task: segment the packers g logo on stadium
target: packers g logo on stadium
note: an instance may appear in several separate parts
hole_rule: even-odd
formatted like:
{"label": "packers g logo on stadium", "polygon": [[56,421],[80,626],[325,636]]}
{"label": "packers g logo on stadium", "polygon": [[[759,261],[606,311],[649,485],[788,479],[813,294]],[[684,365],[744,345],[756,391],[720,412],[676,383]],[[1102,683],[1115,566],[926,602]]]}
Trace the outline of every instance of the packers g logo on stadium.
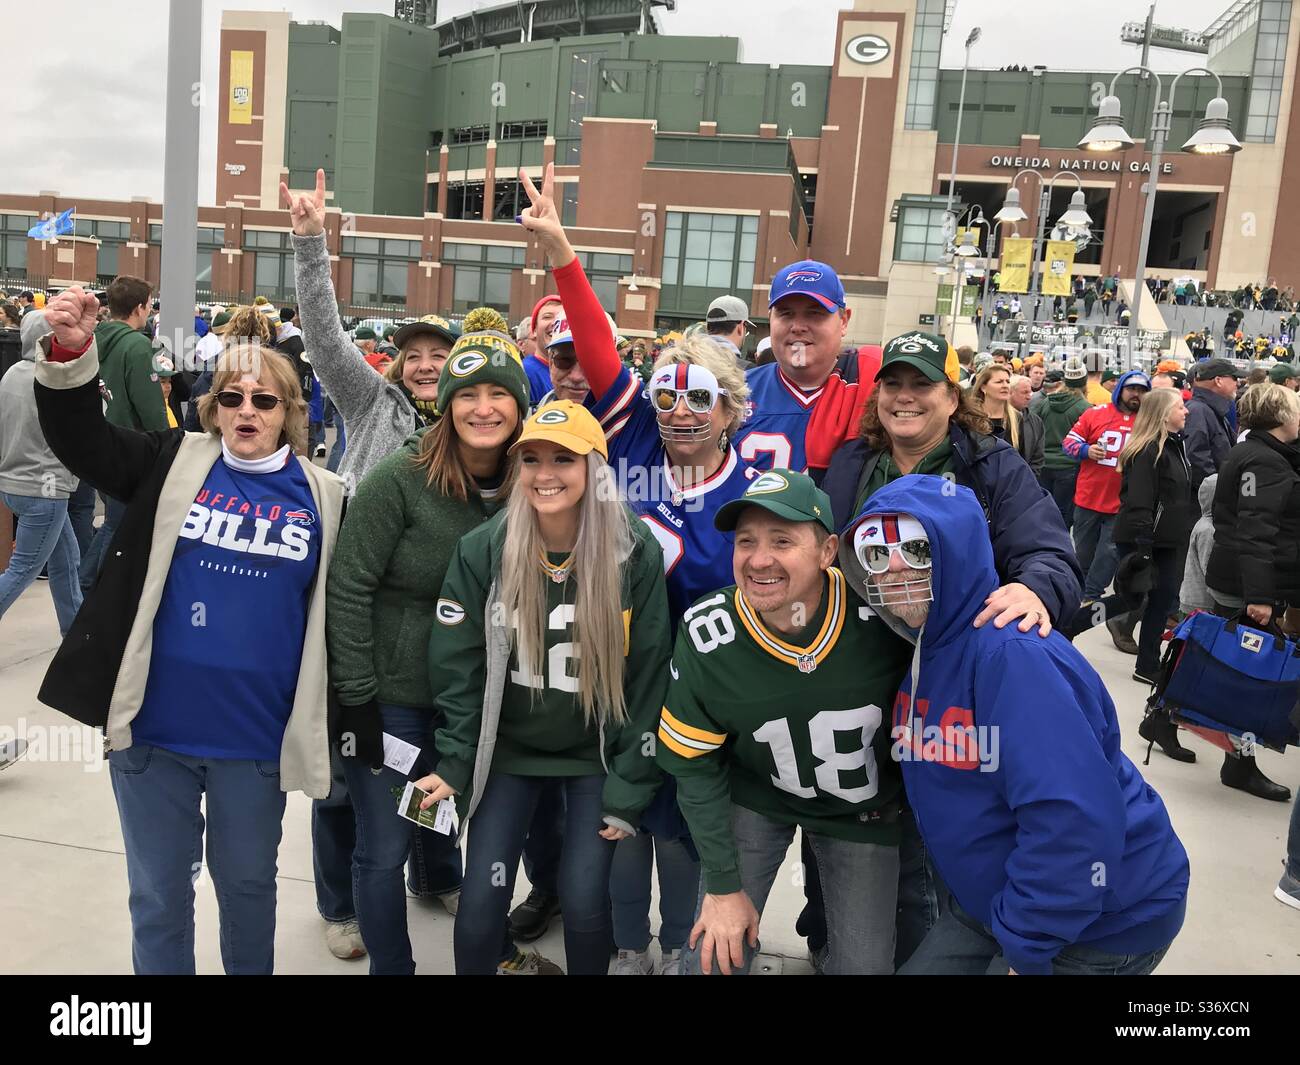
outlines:
{"label": "packers g logo on stadium", "polygon": [[456,625],[462,622],[466,616],[464,608],[458,603],[452,600],[441,598],[437,602],[435,612],[437,619],[441,624],[449,626]]}
{"label": "packers g logo on stadium", "polygon": [[856,62],[869,65],[883,61],[890,54],[890,45],[888,41],[876,34],[865,34],[854,38],[846,43],[845,50],[850,59]]}
{"label": "packers g logo on stadium", "polygon": [[447,364],[448,372],[455,377],[466,377],[487,364],[489,358],[484,352],[471,350],[463,352],[452,359]]}
{"label": "packers g logo on stadium", "polygon": [[754,480],[744,494],[750,496],[761,494],[767,494],[780,491],[789,487],[787,479],[783,476],[772,471],[766,471]]}
{"label": "packers g logo on stadium", "polygon": [[555,425],[565,423],[570,419],[568,415],[563,409],[552,409],[539,414],[535,419],[536,424],[543,425]]}

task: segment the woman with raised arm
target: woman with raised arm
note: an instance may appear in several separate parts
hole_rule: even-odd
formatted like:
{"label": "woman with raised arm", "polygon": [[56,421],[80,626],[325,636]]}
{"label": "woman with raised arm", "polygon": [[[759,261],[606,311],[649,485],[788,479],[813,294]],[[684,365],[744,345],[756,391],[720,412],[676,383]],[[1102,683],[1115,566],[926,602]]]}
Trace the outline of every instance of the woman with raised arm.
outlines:
{"label": "woman with raised arm", "polygon": [[[748,388],[735,358],[703,335],[682,339],[661,354],[647,382],[619,358],[613,329],[567,239],[555,205],[553,167],[547,167],[540,192],[522,171],[521,180],[533,204],[519,219],[541,242],[553,270],[568,322],[558,325],[553,340],[569,338],[591,392],[586,404],[602,425],[622,496],[662,546],[672,628],[695,600],[732,582],[732,536],[716,529],[712,518],[721,505],[742,495],[748,482],[746,467],[730,441],[744,417]],[[659,973],[676,974],[683,944],[693,922],[699,872],[697,856],[675,802],[675,786],[668,780],[646,818],[647,831],[619,844],[610,885],[618,958],[615,973],[633,975],[656,971],[649,953],[650,877],[656,859],[659,871],[661,925]]]}

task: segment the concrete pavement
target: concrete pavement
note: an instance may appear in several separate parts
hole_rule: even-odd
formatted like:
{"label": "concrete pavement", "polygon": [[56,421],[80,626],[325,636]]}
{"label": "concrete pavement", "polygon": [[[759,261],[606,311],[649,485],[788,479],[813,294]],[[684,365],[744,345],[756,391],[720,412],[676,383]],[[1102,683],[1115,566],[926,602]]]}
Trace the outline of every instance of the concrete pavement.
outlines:
{"label": "concrete pavement", "polygon": [[[0,929],[5,941],[0,972],[29,974],[123,974],[131,972],[125,860],[108,773],[92,734],[36,701],[35,695],[59,637],[47,585],[37,581],[0,622],[0,730],[22,728],[33,746],[24,760],[0,774]],[[1186,925],[1161,967],[1160,973],[1294,974],[1300,971],[1300,913],[1274,901],[1291,805],[1262,801],[1219,785],[1219,754],[1197,738],[1184,739],[1199,757],[1196,765],[1178,765],[1156,751],[1142,773],[1164,798],[1192,862],[1192,884]],[[322,925],[314,906],[308,799],[289,796],[280,855],[277,972],[364,975],[366,962],[337,962],[324,947]],[[776,883],[762,924],[768,971],[807,972],[802,942],[792,928],[802,902],[795,847]],[[1082,637],[1078,644],[1102,674],[1119,708],[1126,752],[1139,766],[1146,750],[1136,732],[1146,691],[1129,678],[1133,659],[1116,652],[1103,628]],[[409,903],[411,936],[420,973],[450,973],[452,920],[438,905]],[[216,904],[209,877],[202,877],[196,889],[196,954],[199,973],[220,973]],[[1300,790],[1300,754],[1262,751],[1258,763],[1274,779]],[[545,956],[563,964],[563,942],[558,923],[536,946]],[[518,894],[528,891],[521,873]]]}

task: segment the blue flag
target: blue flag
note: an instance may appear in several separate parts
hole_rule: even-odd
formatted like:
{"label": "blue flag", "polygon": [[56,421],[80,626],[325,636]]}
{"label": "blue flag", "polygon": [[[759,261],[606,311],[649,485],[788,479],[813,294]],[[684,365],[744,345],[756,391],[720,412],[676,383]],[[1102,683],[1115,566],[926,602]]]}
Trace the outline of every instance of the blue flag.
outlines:
{"label": "blue flag", "polygon": [[47,241],[52,240],[58,236],[73,233],[74,225],[72,218],[76,208],[69,208],[58,215],[47,219],[37,224],[28,231],[27,236],[33,238]]}

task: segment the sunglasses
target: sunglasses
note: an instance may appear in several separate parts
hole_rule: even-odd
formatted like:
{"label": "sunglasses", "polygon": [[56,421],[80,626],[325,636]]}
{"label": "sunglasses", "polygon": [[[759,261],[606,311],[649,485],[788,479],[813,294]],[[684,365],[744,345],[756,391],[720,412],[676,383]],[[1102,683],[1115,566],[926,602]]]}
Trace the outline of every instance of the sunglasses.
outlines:
{"label": "sunglasses", "polygon": [[914,539],[900,543],[888,544],[864,544],[858,551],[859,561],[870,574],[882,574],[888,571],[892,555],[897,552],[907,567],[913,569],[929,569],[931,565],[931,546],[928,540]]}
{"label": "sunglasses", "polygon": [[680,390],[662,387],[651,390],[651,400],[658,413],[670,414],[675,409],[680,398],[685,398],[688,411],[697,414],[708,414],[716,404],[718,396],[727,394],[726,390],[720,389],[715,394],[711,389],[699,388]]}
{"label": "sunglasses", "polygon": [[[285,400],[267,392],[255,392],[248,396],[255,408],[262,411],[270,411]],[[220,406],[230,409],[236,409],[241,408],[245,400],[245,393],[234,390],[223,390],[217,394],[216,400]]]}

